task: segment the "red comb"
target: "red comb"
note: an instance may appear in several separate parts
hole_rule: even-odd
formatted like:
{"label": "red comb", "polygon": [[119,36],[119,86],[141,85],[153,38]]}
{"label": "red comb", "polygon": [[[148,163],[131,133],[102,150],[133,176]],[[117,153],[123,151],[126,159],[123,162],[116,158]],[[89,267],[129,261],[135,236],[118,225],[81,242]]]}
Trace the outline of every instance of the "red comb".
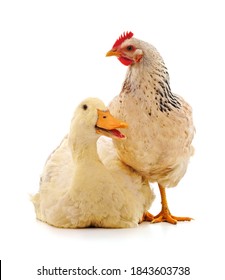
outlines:
{"label": "red comb", "polygon": [[116,41],[113,46],[113,48],[117,48],[119,46],[127,39],[129,39],[133,37],[133,33],[131,32],[124,32]]}

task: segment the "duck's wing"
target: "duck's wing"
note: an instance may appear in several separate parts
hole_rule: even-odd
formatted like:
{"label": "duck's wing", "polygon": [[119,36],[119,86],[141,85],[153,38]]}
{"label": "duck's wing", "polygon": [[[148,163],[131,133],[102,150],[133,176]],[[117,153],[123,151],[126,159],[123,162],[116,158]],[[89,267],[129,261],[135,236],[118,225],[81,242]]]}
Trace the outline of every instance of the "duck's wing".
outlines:
{"label": "duck's wing", "polygon": [[150,207],[155,197],[154,193],[152,189],[149,185],[149,182],[141,175],[132,168],[122,162],[119,158],[116,150],[113,143],[112,139],[107,137],[101,136],[97,143],[97,148],[100,159],[105,166],[117,180],[119,185],[123,186],[124,190],[130,198],[129,202],[129,206],[134,205],[130,208],[136,209],[137,213],[146,212]]}

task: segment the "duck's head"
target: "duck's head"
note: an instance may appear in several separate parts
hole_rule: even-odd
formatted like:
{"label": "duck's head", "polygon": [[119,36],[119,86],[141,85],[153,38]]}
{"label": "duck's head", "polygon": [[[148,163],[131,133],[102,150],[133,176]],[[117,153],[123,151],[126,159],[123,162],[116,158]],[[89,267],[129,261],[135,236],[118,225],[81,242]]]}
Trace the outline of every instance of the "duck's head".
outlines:
{"label": "duck's head", "polygon": [[71,128],[70,133],[76,135],[76,137],[82,136],[88,139],[98,138],[101,134],[109,137],[111,138],[122,139],[126,136],[116,129],[123,128],[127,128],[128,124],[124,122],[113,117],[102,101],[96,98],[88,98],[81,102],[75,111],[71,124]]}

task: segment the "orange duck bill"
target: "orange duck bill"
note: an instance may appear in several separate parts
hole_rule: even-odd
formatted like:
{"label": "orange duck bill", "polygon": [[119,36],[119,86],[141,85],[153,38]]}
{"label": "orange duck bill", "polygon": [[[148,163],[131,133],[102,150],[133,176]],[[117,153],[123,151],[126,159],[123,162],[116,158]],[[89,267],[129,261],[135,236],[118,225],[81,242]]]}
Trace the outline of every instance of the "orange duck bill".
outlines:
{"label": "orange duck bill", "polygon": [[103,111],[98,109],[97,111],[98,113],[98,118],[97,122],[95,126],[96,130],[96,133],[101,134],[107,136],[111,138],[122,139],[126,138],[127,137],[118,130],[118,128],[127,128],[128,126],[128,124],[124,122],[113,117],[107,109],[107,111]]}

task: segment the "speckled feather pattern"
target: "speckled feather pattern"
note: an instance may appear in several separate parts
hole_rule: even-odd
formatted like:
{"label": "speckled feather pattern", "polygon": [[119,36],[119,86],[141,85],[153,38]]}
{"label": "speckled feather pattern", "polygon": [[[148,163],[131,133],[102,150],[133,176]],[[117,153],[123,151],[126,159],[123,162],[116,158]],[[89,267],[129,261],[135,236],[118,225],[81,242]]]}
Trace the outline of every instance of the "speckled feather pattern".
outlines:
{"label": "speckled feather pattern", "polygon": [[138,63],[131,65],[128,69],[121,93],[113,99],[109,107],[111,112],[115,117],[120,118],[127,122],[129,126],[126,133],[127,137],[126,141],[120,142],[115,140],[114,142],[121,160],[145,176],[152,182],[157,182],[165,187],[171,187],[176,186],[185,173],[188,165],[189,159],[194,150],[191,144],[195,131],[192,119],[192,110],[189,104],[181,97],[172,93],[170,87],[168,71],[161,56],[153,46],[145,42],[133,38],[124,42],[127,44],[134,44],[143,50],[144,54],[142,60]]}

